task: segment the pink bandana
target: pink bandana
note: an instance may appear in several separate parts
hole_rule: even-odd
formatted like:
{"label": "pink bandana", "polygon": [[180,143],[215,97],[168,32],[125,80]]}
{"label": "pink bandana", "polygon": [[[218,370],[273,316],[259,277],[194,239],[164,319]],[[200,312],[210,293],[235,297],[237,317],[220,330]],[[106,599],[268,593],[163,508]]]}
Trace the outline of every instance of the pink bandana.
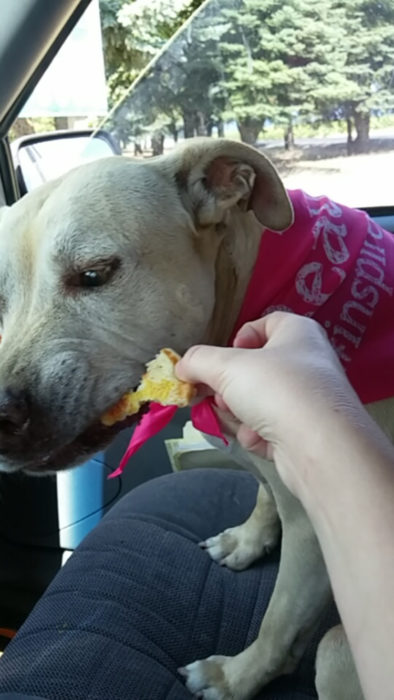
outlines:
{"label": "pink bandana", "polygon": [[[312,317],[322,324],[346,371],[348,377],[364,404],[394,396],[394,300],[394,237],[371,220],[366,213],[337,204],[325,197],[313,198],[297,190],[288,192],[294,208],[295,223],[280,235],[268,230],[264,231],[254,269],[239,317],[230,340],[229,345],[242,325],[275,310],[283,310]],[[130,457],[149,439],[169,423],[177,409],[153,403],[136,428],[128,448],[118,468],[111,476],[120,475]],[[191,409],[192,424],[204,433],[224,439],[210,399],[206,399]]]}

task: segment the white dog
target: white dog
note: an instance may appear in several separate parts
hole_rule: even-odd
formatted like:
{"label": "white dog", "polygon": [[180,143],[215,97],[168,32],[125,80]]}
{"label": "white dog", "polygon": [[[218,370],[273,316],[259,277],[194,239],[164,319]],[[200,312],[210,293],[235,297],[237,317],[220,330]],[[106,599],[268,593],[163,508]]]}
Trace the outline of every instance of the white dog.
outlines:
{"label": "white dog", "polygon": [[[237,322],[265,239],[276,237],[284,254],[272,253],[270,282],[261,277],[261,286],[271,293],[278,278],[290,274],[289,280],[304,304],[301,314],[322,308],[335,287],[346,282],[348,258],[368,261],[359,263],[358,281],[337,328],[328,330],[344,364],[355,355],[354,366],[371,377],[370,386],[361,388],[368,399],[370,387],[383,385],[378,365],[363,355],[364,340],[371,336],[379,315],[376,297],[391,297],[382,261],[380,230],[363,217],[370,232],[364,259],[351,237],[359,235],[340,220],[344,210],[324,201],[308,199],[302,214],[297,197],[289,198],[272,164],[260,152],[239,143],[223,140],[191,140],[168,155],[144,162],[118,157],[87,164],[38,189],[11,207],[0,211],[0,303],[2,323],[0,354],[0,457],[2,470],[40,473],[80,463],[110,441],[127,422],[105,429],[99,417],[126,392],[138,384],[145,364],[165,345],[182,353],[194,343],[227,344]],[[308,637],[332,593],[316,536],[300,504],[281,483],[273,464],[253,457],[234,444],[234,456],[261,479],[256,508],[245,524],[207,540],[210,555],[236,570],[244,568],[276,543],[282,525],[282,553],[277,583],[257,640],[235,658],[217,657],[191,663],[184,671],[188,687],[207,700],[246,700],[277,675],[293,670],[303,653]],[[362,698],[361,692],[345,638],[338,628],[324,639],[319,649],[317,685],[320,699]],[[298,247],[286,256],[286,232],[280,236],[271,232],[294,231],[300,215],[320,222],[313,232],[314,253],[331,258],[329,274],[321,271],[318,260],[296,261]],[[370,411],[392,438],[394,403],[389,395],[378,394]]]}

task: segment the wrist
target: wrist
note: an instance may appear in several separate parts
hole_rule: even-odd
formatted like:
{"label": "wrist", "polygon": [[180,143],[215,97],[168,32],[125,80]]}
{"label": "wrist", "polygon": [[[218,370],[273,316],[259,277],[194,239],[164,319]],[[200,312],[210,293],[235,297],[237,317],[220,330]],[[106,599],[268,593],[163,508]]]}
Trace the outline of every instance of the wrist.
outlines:
{"label": "wrist", "polygon": [[325,407],[321,412],[315,411],[308,416],[304,416],[305,429],[300,429],[299,416],[294,427],[288,430],[284,439],[273,448],[274,457],[278,470],[289,489],[300,499],[311,518],[319,517],[327,510],[339,510],[342,496],[347,506],[350,493],[359,491],[366,487],[375,487],[377,483],[377,472],[388,474],[390,479],[394,479],[393,465],[394,461],[394,449],[392,445],[361,405],[356,403],[347,403],[340,407],[330,408]]}

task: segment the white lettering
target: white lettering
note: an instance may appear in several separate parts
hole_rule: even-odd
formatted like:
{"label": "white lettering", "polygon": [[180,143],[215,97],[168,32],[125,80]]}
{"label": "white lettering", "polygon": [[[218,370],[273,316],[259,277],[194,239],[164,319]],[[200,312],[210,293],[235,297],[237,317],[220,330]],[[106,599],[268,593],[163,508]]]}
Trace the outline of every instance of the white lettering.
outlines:
{"label": "white lettering", "polygon": [[368,234],[372,236],[373,238],[378,239],[382,239],[383,237],[383,231],[375,222],[368,218]]}
{"label": "white lettering", "polygon": [[345,270],[342,269],[336,266],[335,265],[332,269],[333,271],[337,273],[340,279],[340,283],[342,283],[346,277],[347,276]]}
{"label": "white lettering", "polygon": [[356,263],[356,274],[360,277],[369,281],[379,287],[391,296],[393,293],[393,289],[384,283],[384,279],[385,273],[384,269],[375,262],[364,258],[359,258]]}
{"label": "white lettering", "polygon": [[371,243],[366,239],[361,249],[360,254],[368,255],[379,262],[384,265],[386,264],[385,250],[379,246]]}
{"label": "white lettering", "polygon": [[357,348],[359,347],[361,341],[361,337],[358,337],[341,326],[337,325],[335,325],[333,330],[333,334],[336,335],[341,335],[347,339],[350,342]]}
{"label": "white lettering", "polygon": [[305,301],[316,306],[322,305],[329,298],[330,294],[324,293],[322,291],[322,273],[323,267],[322,263],[316,262],[312,262],[303,266],[298,272],[295,283],[296,290]]}
{"label": "white lettering", "polygon": [[323,233],[323,243],[324,249],[329,260],[335,265],[342,264],[348,260],[350,256],[350,254],[345,242],[344,239],[347,234],[347,228],[343,225],[335,225],[328,221]]}
{"label": "white lettering", "polygon": [[265,309],[263,315],[262,313],[262,317],[263,317],[267,315],[276,311],[281,311],[285,312],[294,313],[294,310],[287,306],[278,304],[279,305],[273,305]]}
{"label": "white lettering", "polygon": [[363,324],[352,318],[350,314],[350,310],[356,310],[368,316],[372,316],[372,310],[365,307],[357,301],[349,301],[344,304],[340,317],[340,319],[344,321],[350,325],[356,328],[362,333],[364,333],[366,329],[366,325]]}
{"label": "white lettering", "polygon": [[[342,363],[350,363],[354,349],[358,349],[383,292],[393,297],[394,287],[390,286],[386,274],[386,250],[384,238],[384,231],[363,212],[359,212],[359,218],[349,224],[356,227],[358,223],[361,227],[361,248],[357,254],[357,240],[355,244],[355,250],[346,242],[349,232],[345,223],[334,220],[343,215],[342,209],[337,204],[318,198],[307,197],[308,205],[310,215],[319,217],[313,224],[312,232],[314,238],[313,249],[318,249],[317,257],[321,260],[314,260],[303,265],[296,275],[295,288],[304,301],[315,307],[323,305],[331,296],[339,285],[351,274],[351,289],[340,311],[338,323],[335,318],[326,321],[325,326],[328,330],[333,325],[330,334],[330,340]],[[346,264],[350,257],[358,255],[351,273],[346,269]],[[338,284],[333,283],[332,277],[334,273],[338,276]],[[312,315],[316,312],[312,310],[305,313]],[[331,292],[326,291],[327,285]]]}
{"label": "white lettering", "polygon": [[[375,286],[369,285],[363,288],[363,282],[360,278],[356,278],[353,283],[351,288],[351,292],[354,298],[360,300],[364,300],[367,305],[371,308],[375,308],[379,300],[380,296],[378,291]],[[370,297],[370,300],[367,298]],[[359,286],[361,287],[359,290]]]}
{"label": "white lettering", "polygon": [[[319,197],[314,197],[308,196],[307,199],[311,204],[309,208],[309,212],[311,216],[318,216],[324,211],[335,218],[339,218],[342,214],[342,210],[340,206],[336,203],[329,200],[322,203],[322,199]],[[317,208],[312,208],[314,204],[318,204]]]}

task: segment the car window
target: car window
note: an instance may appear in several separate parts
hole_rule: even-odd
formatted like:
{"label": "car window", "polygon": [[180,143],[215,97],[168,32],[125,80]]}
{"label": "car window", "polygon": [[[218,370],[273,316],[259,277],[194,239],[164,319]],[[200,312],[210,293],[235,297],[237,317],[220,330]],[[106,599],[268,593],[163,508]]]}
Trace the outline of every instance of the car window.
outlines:
{"label": "car window", "polygon": [[[126,157],[148,158],[171,150],[176,143],[193,136],[226,137],[241,140],[265,151],[276,165],[288,188],[303,188],[312,195],[327,194],[338,201],[354,206],[389,206],[394,204],[391,175],[394,165],[394,6],[391,0],[242,0],[207,0],[203,3],[180,0],[100,0],[100,16],[108,102],[106,114],[61,115],[69,127],[93,126],[108,130],[116,139]],[[25,118],[31,129],[42,128],[40,119]]]}

